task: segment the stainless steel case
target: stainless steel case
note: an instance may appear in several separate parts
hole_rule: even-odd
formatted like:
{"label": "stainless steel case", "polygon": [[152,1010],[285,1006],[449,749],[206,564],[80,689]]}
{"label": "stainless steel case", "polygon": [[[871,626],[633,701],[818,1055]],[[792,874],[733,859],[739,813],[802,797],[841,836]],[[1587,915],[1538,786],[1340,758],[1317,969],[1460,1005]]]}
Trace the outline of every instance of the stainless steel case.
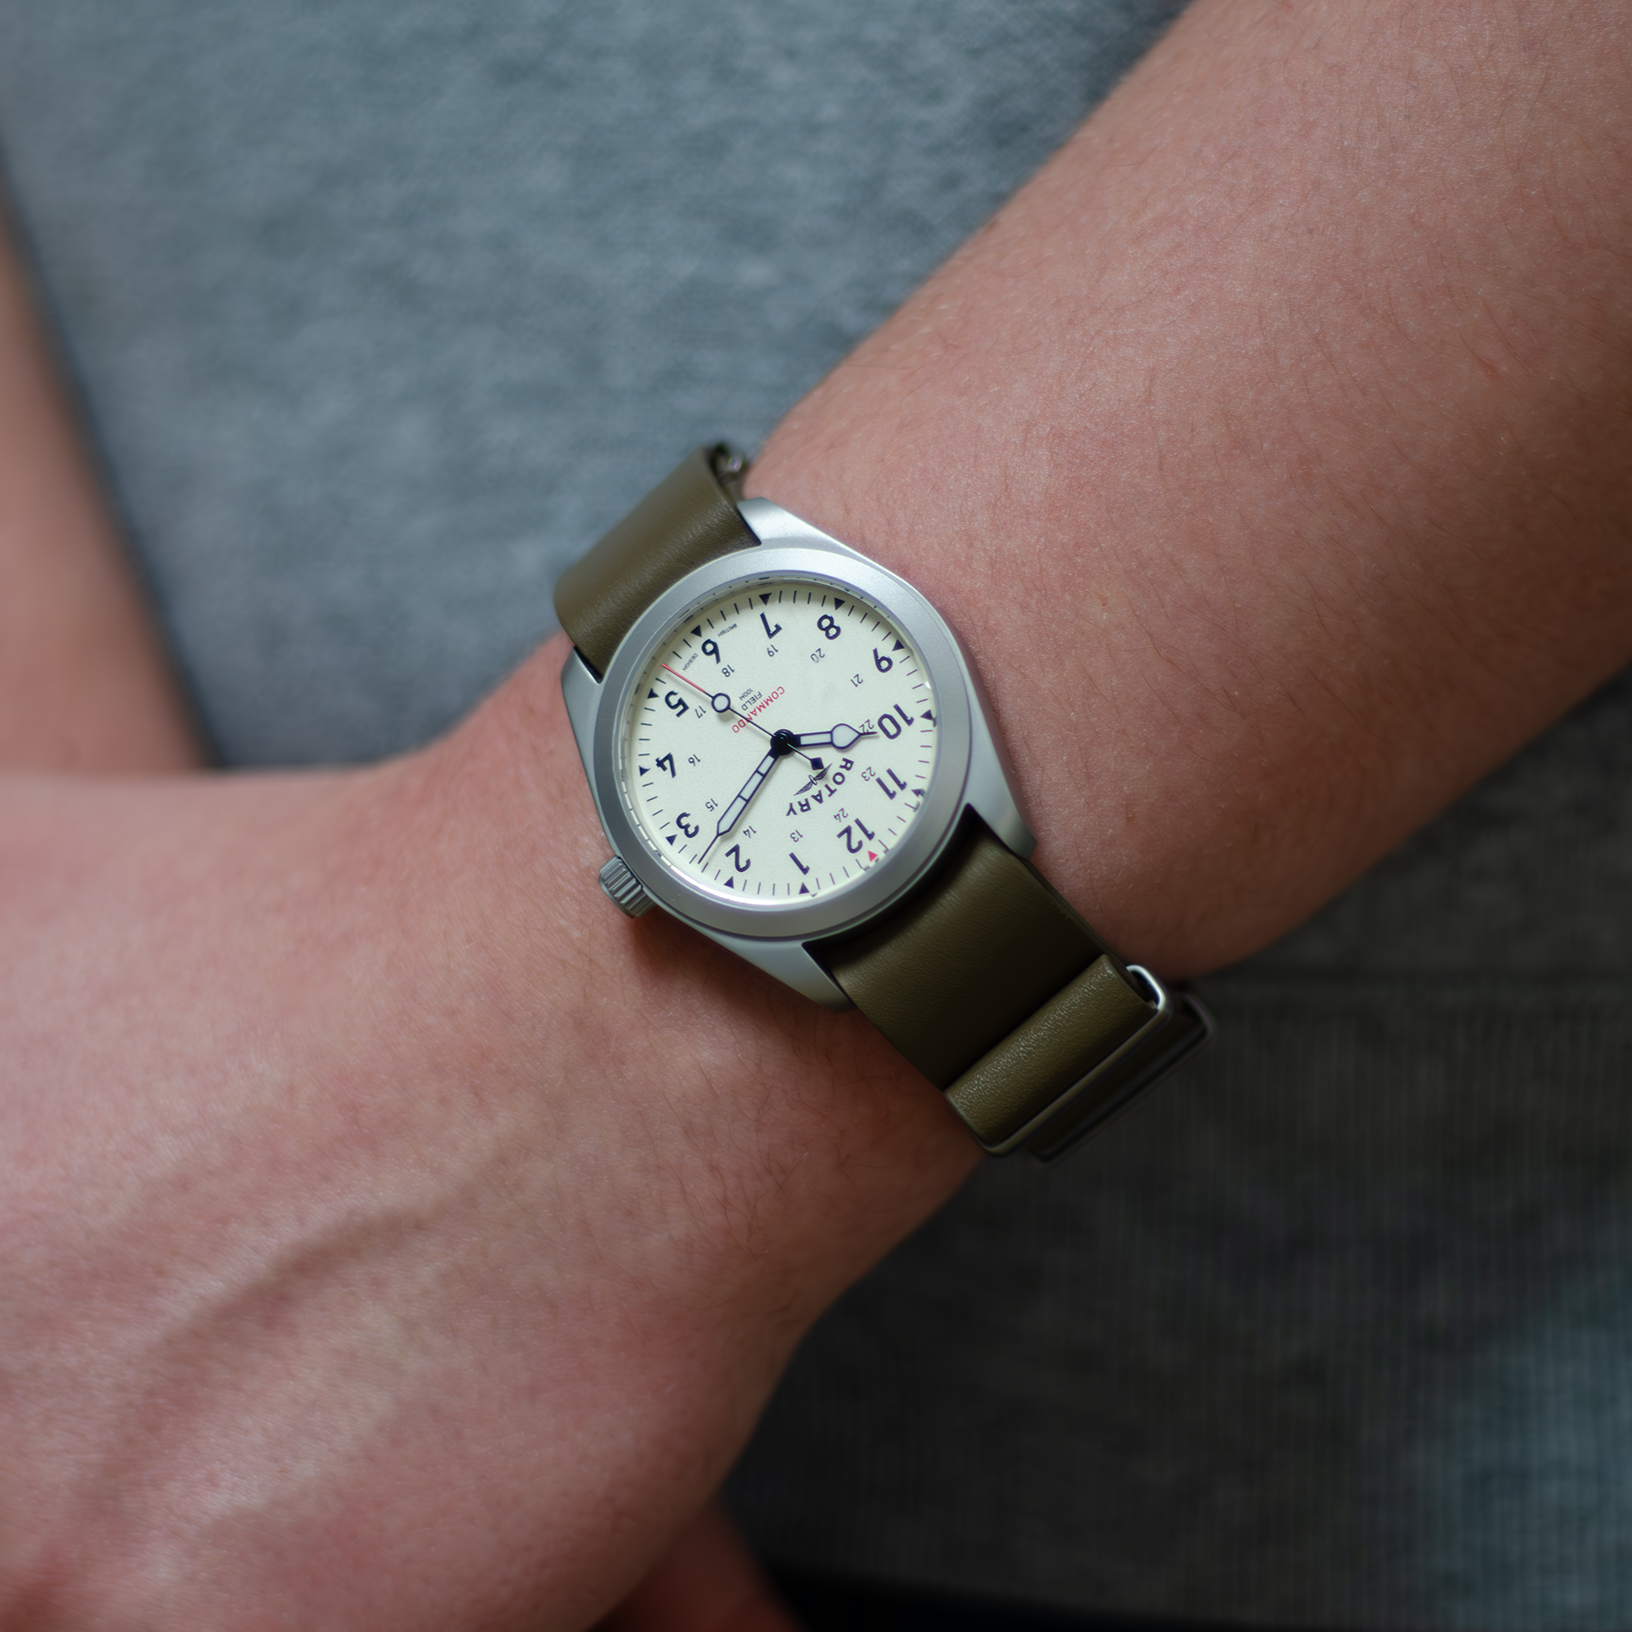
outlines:
{"label": "stainless steel case", "polygon": [[[902,896],[938,860],[966,810],[973,810],[1014,853],[1029,858],[1036,842],[1012,788],[1010,772],[975,668],[953,628],[918,590],[869,558],[766,500],[749,500],[739,508],[760,544],[719,558],[681,579],[652,603],[626,634],[600,681],[573,651],[561,675],[566,708],[601,822],[611,846],[654,901],[685,923],[832,1010],[852,1005],[808,949],[806,942],[865,925]],[[921,811],[905,838],[856,884],[809,903],[743,901],[702,887],[681,875],[647,843],[620,797],[617,738],[630,693],[654,645],[694,607],[732,585],[789,574],[809,574],[848,587],[895,618],[919,653],[937,695],[940,727],[937,760]]]}

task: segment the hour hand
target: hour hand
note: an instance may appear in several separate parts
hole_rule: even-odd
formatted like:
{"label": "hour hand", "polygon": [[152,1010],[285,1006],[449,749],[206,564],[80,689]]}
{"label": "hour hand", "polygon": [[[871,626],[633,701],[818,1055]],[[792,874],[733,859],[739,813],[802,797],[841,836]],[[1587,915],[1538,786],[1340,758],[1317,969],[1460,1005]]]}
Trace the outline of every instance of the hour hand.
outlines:
{"label": "hour hand", "polygon": [[872,733],[860,731],[841,722],[828,731],[814,733],[798,732],[797,740],[799,748],[830,746],[841,753],[847,750],[863,737]]}

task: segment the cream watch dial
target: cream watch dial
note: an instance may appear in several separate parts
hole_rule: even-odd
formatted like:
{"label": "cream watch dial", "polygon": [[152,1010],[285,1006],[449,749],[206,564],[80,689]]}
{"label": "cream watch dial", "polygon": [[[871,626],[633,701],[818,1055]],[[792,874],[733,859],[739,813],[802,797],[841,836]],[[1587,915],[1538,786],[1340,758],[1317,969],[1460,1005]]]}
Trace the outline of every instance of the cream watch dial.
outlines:
{"label": "cream watch dial", "polygon": [[885,612],[841,584],[826,580],[778,578],[746,582],[717,596],[684,618],[659,643],[630,693],[620,756],[623,800],[643,837],[662,861],[690,883],[747,903],[826,895],[856,882],[905,836],[924,802],[937,754],[937,700],[919,656]]}

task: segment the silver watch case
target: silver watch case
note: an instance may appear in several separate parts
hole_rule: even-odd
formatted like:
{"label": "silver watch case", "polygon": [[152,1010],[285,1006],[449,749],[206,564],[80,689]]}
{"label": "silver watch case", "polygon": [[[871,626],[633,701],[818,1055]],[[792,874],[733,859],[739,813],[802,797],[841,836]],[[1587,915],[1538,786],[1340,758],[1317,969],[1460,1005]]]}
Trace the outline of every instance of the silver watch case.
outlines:
{"label": "silver watch case", "polygon": [[[600,681],[573,650],[561,675],[565,704],[601,823],[611,846],[657,905],[776,978],[832,1010],[851,1007],[847,997],[807,949],[808,942],[862,927],[896,902],[939,860],[966,810],[973,810],[1014,853],[1029,858],[1036,841],[1012,788],[1011,775],[975,668],[955,631],[919,590],[874,561],[768,501],[748,500],[739,509],[759,544],[711,561],[676,582],[652,603],[629,630]],[[907,836],[856,884],[810,903],[753,903],[703,889],[674,870],[644,839],[619,793],[618,734],[630,694],[655,644],[691,610],[732,584],[788,574],[809,574],[845,587],[880,606],[906,632],[928,671],[938,702],[940,732],[936,765],[919,816]]]}

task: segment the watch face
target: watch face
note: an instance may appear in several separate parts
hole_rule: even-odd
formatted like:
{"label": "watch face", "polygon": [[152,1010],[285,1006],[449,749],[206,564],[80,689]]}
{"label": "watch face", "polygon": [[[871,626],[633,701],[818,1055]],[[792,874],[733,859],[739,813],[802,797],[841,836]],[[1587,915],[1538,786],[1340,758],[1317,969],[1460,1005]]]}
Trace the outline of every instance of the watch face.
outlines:
{"label": "watch face", "polygon": [[660,860],[690,884],[738,901],[788,904],[802,897],[826,896],[857,883],[907,835],[925,801],[938,750],[938,701],[921,658],[889,614],[841,583],[809,576],[754,579],[714,595],[661,637],[630,691],[618,757],[624,802],[637,829]]}

